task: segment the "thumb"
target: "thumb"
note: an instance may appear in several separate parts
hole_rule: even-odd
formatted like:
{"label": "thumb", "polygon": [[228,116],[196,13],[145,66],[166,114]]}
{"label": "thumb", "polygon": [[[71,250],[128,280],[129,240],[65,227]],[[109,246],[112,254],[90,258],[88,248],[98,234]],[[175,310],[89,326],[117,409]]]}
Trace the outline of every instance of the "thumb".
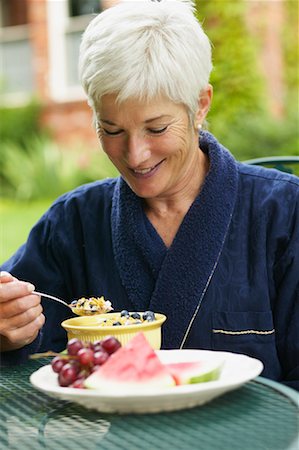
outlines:
{"label": "thumb", "polygon": [[0,274],[0,283],[5,283],[10,282],[16,280],[18,280],[14,277],[9,272],[3,271],[1,271]]}

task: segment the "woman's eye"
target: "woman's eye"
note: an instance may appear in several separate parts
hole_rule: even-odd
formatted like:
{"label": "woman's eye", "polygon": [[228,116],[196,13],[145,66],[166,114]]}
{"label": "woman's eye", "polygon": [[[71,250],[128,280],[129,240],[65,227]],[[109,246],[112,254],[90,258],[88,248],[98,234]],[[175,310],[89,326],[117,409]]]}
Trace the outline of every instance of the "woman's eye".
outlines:
{"label": "woman's eye", "polygon": [[161,128],[149,129],[149,131],[153,134],[161,134],[165,131],[166,131],[168,127],[166,126]]}
{"label": "woman's eye", "polygon": [[102,128],[102,130],[104,133],[105,134],[110,136],[114,136],[118,135],[123,131],[121,130],[113,131],[113,132],[108,130],[104,128]]}

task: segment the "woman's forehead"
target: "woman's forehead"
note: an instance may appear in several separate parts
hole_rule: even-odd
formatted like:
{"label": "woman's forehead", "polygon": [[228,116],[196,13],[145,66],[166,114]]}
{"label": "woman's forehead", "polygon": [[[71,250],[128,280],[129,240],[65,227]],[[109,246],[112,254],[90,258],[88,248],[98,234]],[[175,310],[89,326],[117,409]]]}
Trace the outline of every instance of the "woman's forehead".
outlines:
{"label": "woman's forehead", "polygon": [[117,117],[122,118],[130,117],[132,118],[136,117],[137,119],[145,122],[149,122],[162,119],[171,118],[179,114],[186,114],[186,108],[184,105],[175,103],[166,97],[161,96],[148,100],[143,100],[136,98],[130,98],[118,103],[116,94],[107,94],[102,96],[100,104],[96,108],[97,117],[105,121],[110,122]]}

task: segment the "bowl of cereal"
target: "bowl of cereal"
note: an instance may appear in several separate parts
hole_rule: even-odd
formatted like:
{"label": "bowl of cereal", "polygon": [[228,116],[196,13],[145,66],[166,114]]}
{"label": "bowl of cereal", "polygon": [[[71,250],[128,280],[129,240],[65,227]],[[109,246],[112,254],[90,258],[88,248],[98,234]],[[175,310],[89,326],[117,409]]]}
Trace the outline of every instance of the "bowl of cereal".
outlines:
{"label": "bowl of cereal", "polygon": [[86,342],[94,342],[102,339],[107,336],[114,336],[124,345],[135,335],[139,332],[142,331],[153,349],[159,350],[161,346],[161,328],[166,319],[165,315],[159,313],[155,313],[151,311],[139,312],[129,312],[125,310],[119,312],[113,312],[89,316],[82,316],[64,320],[61,325],[67,331],[68,340],[76,338]]}

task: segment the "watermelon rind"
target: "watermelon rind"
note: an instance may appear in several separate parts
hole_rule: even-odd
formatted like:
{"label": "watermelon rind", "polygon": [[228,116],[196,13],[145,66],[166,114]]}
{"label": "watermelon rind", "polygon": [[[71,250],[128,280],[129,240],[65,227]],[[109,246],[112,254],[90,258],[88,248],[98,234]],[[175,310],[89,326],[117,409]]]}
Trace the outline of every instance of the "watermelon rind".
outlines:
{"label": "watermelon rind", "polygon": [[188,380],[188,384],[193,384],[211,381],[218,380],[221,372],[221,367],[218,367],[213,370],[208,372],[201,375],[193,376]]}
{"label": "watermelon rind", "polygon": [[174,378],[177,385],[194,384],[205,382],[214,381],[219,379],[221,372],[223,364],[221,361],[217,362],[201,361],[199,362],[191,362],[175,363],[165,364],[165,367]]}

